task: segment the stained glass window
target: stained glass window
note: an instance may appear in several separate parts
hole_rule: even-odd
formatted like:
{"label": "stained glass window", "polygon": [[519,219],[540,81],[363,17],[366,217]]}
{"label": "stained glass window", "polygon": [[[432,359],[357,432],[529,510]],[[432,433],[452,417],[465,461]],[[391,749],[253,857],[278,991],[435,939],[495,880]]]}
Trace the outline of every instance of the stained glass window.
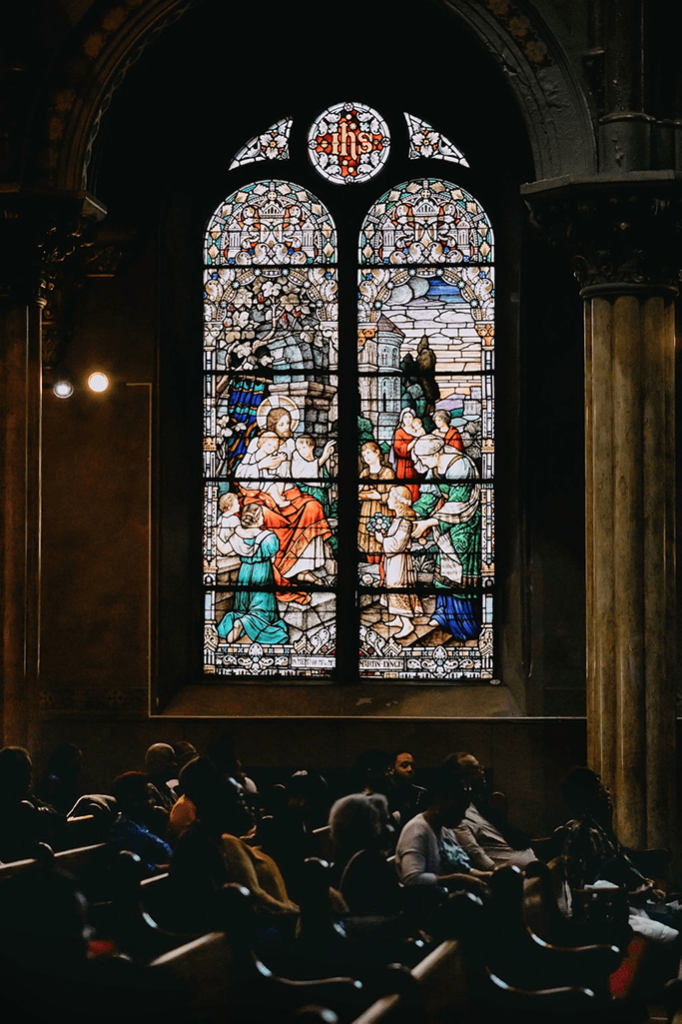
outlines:
{"label": "stained glass window", "polygon": [[[357,367],[352,370],[353,348],[339,361],[337,228],[328,208],[306,187],[273,178],[255,181],[230,194],[209,219],[204,245],[204,523],[204,672],[229,679],[316,682],[338,680],[337,622],[357,621],[357,675],[368,681],[451,682],[493,678],[494,480],[494,243],[491,222],[479,202],[456,183],[425,176],[388,189],[370,206],[360,229],[357,307]],[[318,173],[334,183],[369,179],[383,167],[389,151],[389,129],[375,111],[360,104],[336,104],[317,118],[309,133],[308,153]],[[357,432],[338,446],[339,395],[348,397],[358,387]],[[350,491],[342,492],[342,510],[356,501],[357,532],[338,534],[340,472]],[[346,673],[355,658],[355,646],[342,646]],[[427,142],[412,133],[410,155]],[[412,119],[419,132],[433,131],[428,123]],[[337,215],[345,231],[343,196]],[[440,136],[439,151],[452,143]]]}
{"label": "stained glass window", "polygon": [[422,158],[439,159],[459,164],[468,168],[468,162],[461,152],[446,136],[435,130],[431,124],[409,113],[405,113],[409,136],[409,159],[415,159]]}
{"label": "stained glass window", "polygon": [[256,183],[230,196],[211,218],[206,238],[204,368],[204,479],[205,671],[235,677],[288,677],[319,680],[329,676],[335,665],[336,602],[337,406],[337,292],[335,230],[331,216],[311,193],[287,182],[270,180]]}
{"label": "stained glass window", "polygon": [[483,210],[473,198],[452,183],[430,179],[402,184],[384,195],[369,212],[361,232],[358,307],[358,358],[360,405],[358,451],[358,580],[360,611],[360,675],[377,679],[453,680],[492,678],[492,638],[494,419],[494,293],[492,228]]}
{"label": "stained glass window", "polygon": [[363,104],[346,102],[336,104],[319,115],[310,128],[308,139],[309,155],[315,169],[326,178],[338,184],[350,184],[370,179],[380,171],[388,159],[390,148],[390,134],[387,124],[375,110]]}
{"label": "stained glass window", "polygon": [[292,118],[283,118],[271,126],[263,133],[252,138],[238,151],[229,167],[230,170],[254,162],[266,160],[285,160],[289,158],[289,139],[293,122]]}

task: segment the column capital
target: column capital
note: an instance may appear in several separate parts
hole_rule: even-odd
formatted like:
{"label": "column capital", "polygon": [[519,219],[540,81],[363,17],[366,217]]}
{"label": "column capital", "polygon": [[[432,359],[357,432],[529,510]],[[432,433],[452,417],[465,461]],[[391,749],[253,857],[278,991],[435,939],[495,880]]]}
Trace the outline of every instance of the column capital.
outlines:
{"label": "column capital", "polygon": [[6,304],[37,302],[43,306],[47,302],[51,279],[78,250],[92,224],[106,216],[106,209],[95,197],[84,191],[71,192],[35,190],[10,183],[2,183],[0,187],[0,300]]}
{"label": "column capital", "polygon": [[682,180],[672,172],[642,172],[613,177],[604,175],[589,179],[557,179],[525,185],[521,190],[533,224],[550,245],[563,248],[569,255],[573,272],[581,287],[581,295],[586,298],[596,295],[659,294],[672,298],[678,293],[682,258],[680,254],[680,237],[682,233]]}

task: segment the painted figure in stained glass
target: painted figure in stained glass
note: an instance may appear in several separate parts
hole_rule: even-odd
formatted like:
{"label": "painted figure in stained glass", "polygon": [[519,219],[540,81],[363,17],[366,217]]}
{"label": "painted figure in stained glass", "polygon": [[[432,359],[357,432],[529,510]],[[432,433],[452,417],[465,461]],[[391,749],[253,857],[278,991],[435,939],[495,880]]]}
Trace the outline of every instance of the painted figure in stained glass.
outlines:
{"label": "painted figure in stained glass", "polygon": [[[292,461],[296,452],[290,403],[273,406],[267,398],[259,407],[259,418],[265,417],[265,429],[252,437],[245,455],[235,473],[244,501],[262,505],[265,526],[276,534],[279,544],[274,563],[274,575],[277,586],[288,587],[296,580],[307,583],[320,583],[317,572],[324,573],[328,556],[324,542],[331,537],[331,531],[321,504],[314,496],[305,493],[292,481]],[[307,594],[286,591],[280,594],[281,599],[305,602],[310,599]]]}
{"label": "painted figure in stained glass", "polygon": [[475,591],[479,583],[481,550],[481,525],[479,473],[473,461],[465,454],[450,447],[435,433],[417,440],[414,450],[415,462],[425,472],[427,480],[437,481],[437,491],[423,494],[415,504],[414,510],[419,519],[413,535],[427,543],[429,532],[433,530],[432,541],[435,545],[436,569],[433,580],[435,588],[449,592],[438,594],[432,621],[447,630],[458,640],[475,640],[480,628]]}
{"label": "painted figure in stained glass", "polygon": [[234,570],[239,567],[239,557],[234,546],[235,531],[240,524],[240,508],[238,496],[233,492],[227,492],[221,496],[218,502],[219,516],[217,522],[216,538],[217,560],[217,581],[219,585],[225,586],[232,582],[231,576]]}
{"label": "painted figure in stained glass", "polygon": [[445,445],[454,448],[459,451],[464,451],[461,433],[456,427],[452,425],[452,418],[450,412],[446,409],[436,409],[433,415],[433,419],[435,427],[435,432],[443,438]]}
{"label": "painted figure in stained glass", "polygon": [[377,524],[385,520],[388,514],[388,507],[386,503],[389,485],[379,482],[393,480],[394,473],[391,467],[386,464],[385,457],[376,441],[368,441],[362,444],[360,455],[363,467],[360,473],[360,480],[364,482],[359,489],[358,548],[361,554],[361,560],[370,563],[381,564],[384,549],[376,530]]}
{"label": "painted figure in stained glass", "polygon": [[[238,590],[235,596],[233,611],[227,613],[218,625],[218,634],[233,644],[245,632],[251,641],[263,644],[283,644],[288,638],[287,625],[279,617],[276,595],[272,590]],[[263,507],[256,504],[246,504],[243,509],[240,524],[236,527],[232,539],[232,547],[240,559],[238,587],[257,587],[272,585],[274,581],[272,562],[279,549],[279,541],[274,532],[265,528]]]}
{"label": "painted figure in stained glass", "polygon": [[[405,408],[401,412],[393,438],[390,459],[395,471],[395,475],[398,480],[409,481],[416,481],[420,479],[420,473],[413,460],[412,452],[417,439],[425,434],[422,420],[416,416],[411,408]],[[418,483],[407,485],[414,502],[419,498],[419,488]]]}
{"label": "painted figure in stained glass", "polygon": [[[369,520],[367,530],[383,547],[395,525],[397,538],[408,531],[397,519],[410,521],[409,544],[395,555],[407,555],[402,590],[387,579],[391,555],[385,550],[378,566],[359,542],[360,672],[378,678],[433,679],[492,678],[492,595],[488,589],[494,573],[492,551],[493,401],[494,338],[493,269],[478,253],[481,264],[471,263],[471,248],[447,265],[445,259],[426,266],[385,262],[382,244],[368,216],[362,238],[373,240],[362,253],[366,264],[359,272],[358,308],[359,324],[358,356],[361,417],[366,434],[370,430],[380,450],[387,453],[395,472],[395,484],[406,489],[411,516],[383,505]],[[419,199],[419,182],[407,189],[387,193],[383,210],[374,207],[378,225],[406,191],[409,200]],[[434,198],[444,191],[451,200],[456,186],[432,184]],[[479,206],[472,204],[463,214],[485,217]],[[487,219],[480,228],[491,242]],[[402,611],[394,606],[395,598],[405,599]]]}
{"label": "painted figure in stained glass", "polygon": [[392,486],[387,497],[387,507],[394,516],[381,541],[384,553],[382,577],[386,588],[396,588],[397,594],[390,591],[381,597],[382,603],[387,606],[388,612],[392,617],[385,624],[390,629],[397,628],[396,639],[409,636],[414,630],[414,618],[424,613],[419,597],[411,591],[417,582],[410,551],[415,515],[411,490],[404,486]]}

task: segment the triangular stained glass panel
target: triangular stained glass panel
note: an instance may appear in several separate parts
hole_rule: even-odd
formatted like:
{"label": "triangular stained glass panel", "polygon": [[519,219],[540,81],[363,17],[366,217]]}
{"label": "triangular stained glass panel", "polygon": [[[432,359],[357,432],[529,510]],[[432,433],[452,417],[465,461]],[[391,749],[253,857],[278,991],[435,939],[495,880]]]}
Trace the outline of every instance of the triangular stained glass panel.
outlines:
{"label": "triangular stained glass panel", "polygon": [[444,160],[468,167],[469,165],[464,155],[446,136],[435,130],[431,124],[405,111],[404,115],[407,123],[409,138],[409,159],[427,158]]}
{"label": "triangular stained glass panel", "polygon": [[287,117],[280,120],[268,128],[263,133],[253,137],[238,151],[230,165],[229,170],[254,162],[268,160],[284,160],[289,159],[289,138],[293,122],[292,118]]}

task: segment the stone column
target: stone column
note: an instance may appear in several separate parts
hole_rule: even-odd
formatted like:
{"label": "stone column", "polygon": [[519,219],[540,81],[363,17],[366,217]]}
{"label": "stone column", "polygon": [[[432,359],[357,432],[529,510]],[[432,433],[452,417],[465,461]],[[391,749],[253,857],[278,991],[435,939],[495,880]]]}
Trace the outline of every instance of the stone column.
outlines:
{"label": "stone column", "polygon": [[637,848],[674,846],[676,835],[675,775],[676,698],[675,675],[675,335],[674,312],[678,273],[675,241],[679,207],[674,184],[641,176],[639,180],[564,186],[527,199],[538,220],[569,244],[584,303],[586,506],[587,713],[588,761],[613,792],[615,830],[623,843]]}

